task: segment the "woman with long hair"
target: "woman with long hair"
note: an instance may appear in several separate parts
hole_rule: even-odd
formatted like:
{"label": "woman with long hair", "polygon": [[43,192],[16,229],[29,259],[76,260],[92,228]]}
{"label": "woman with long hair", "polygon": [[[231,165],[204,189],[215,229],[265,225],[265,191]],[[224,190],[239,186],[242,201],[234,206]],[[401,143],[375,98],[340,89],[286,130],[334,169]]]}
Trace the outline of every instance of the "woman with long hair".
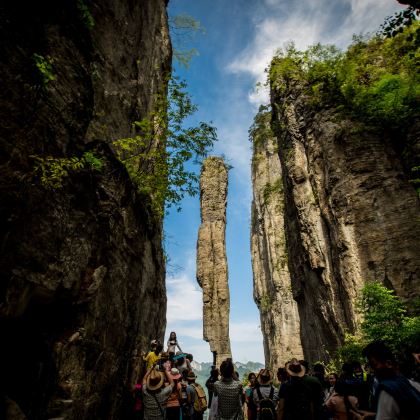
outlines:
{"label": "woman with long hair", "polygon": [[168,348],[167,347],[167,352],[169,355],[170,360],[172,360],[174,356],[176,351],[176,347],[178,347],[179,351],[182,352],[177,340],[176,332],[172,331],[170,334],[167,344]]}
{"label": "woman with long hair", "polygon": [[349,395],[348,386],[344,381],[340,380],[335,383],[335,392],[331,396],[326,402],[325,405],[330,413],[334,420],[351,420],[362,419],[363,415],[358,411],[358,401],[356,397]]}

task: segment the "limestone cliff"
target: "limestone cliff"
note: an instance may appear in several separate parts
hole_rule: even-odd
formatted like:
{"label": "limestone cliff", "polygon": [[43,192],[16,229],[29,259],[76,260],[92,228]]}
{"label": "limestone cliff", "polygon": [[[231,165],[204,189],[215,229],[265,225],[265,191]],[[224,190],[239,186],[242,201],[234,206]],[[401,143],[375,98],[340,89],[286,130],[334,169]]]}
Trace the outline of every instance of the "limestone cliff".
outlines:
{"label": "limestone cliff", "polygon": [[253,144],[252,175],[253,194],[251,224],[251,250],[254,286],[254,299],[260,309],[261,326],[264,342],[265,364],[276,370],[293,357],[303,358],[300,334],[300,325],[297,304],[293,298],[290,273],[288,267],[288,253],[285,234],[284,217],[284,202],[282,172],[278,152],[277,142],[270,128],[271,113],[265,112],[258,115],[251,133]]}
{"label": "limestone cliff", "polygon": [[222,361],[231,356],[229,333],[229,318],[230,306],[225,239],[227,194],[228,186],[228,170],[222,159],[217,157],[209,157],[203,163],[200,181],[201,224],[198,232],[197,251],[197,280],[203,290],[203,338],[210,343],[210,349],[216,356],[216,363],[218,367]]}
{"label": "limestone cliff", "polygon": [[[153,95],[164,90],[164,81],[170,69],[171,52],[165,0],[109,1],[23,2],[5,1],[0,8],[2,86],[0,91],[1,147],[0,175],[2,187],[0,194],[1,211],[0,320],[2,339],[0,354],[0,399],[31,420],[58,417],[68,419],[123,419],[130,407],[127,401],[137,365],[136,352],[146,351],[150,338],[163,339],[166,303],[163,254],[161,246],[161,221],[152,215],[148,205],[149,197],[138,194],[124,167],[115,157],[109,142],[132,134],[132,123],[145,117],[153,108]],[[58,170],[51,176],[61,177],[62,185],[51,189],[44,188],[34,170],[36,158],[77,159],[87,152],[95,154],[101,163],[99,171],[88,165],[64,174]]]}
{"label": "limestone cliff", "polygon": [[312,361],[327,357],[326,351],[335,349],[342,341],[345,330],[355,331],[357,319],[354,302],[364,282],[376,280],[395,290],[398,295],[406,299],[418,296],[420,289],[420,260],[417,253],[420,248],[419,199],[404,170],[400,154],[388,136],[379,130],[370,129],[354,119],[345,118],[331,107],[314,111],[309,106],[309,100],[299,87],[299,82],[279,89],[273,83],[272,90],[273,125],[276,131],[281,168],[275,176],[281,176],[284,198],[284,218],[289,270],[292,281],[292,292],[298,306],[301,328],[301,337],[305,357]]}

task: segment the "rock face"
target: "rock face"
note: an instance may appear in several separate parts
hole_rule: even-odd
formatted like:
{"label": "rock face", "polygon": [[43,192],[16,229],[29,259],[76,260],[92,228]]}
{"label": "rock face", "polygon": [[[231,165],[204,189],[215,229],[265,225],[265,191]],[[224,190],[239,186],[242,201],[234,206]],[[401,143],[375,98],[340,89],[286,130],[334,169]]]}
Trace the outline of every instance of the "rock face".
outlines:
{"label": "rock face", "polygon": [[199,229],[197,245],[197,280],[203,290],[203,338],[210,343],[210,349],[216,357],[217,367],[224,360],[231,357],[231,352],[229,334],[229,318],[230,306],[225,239],[227,194],[228,184],[228,170],[222,159],[217,157],[209,157],[203,163],[200,181],[201,225]]}
{"label": "rock face", "polygon": [[284,221],[284,202],[282,172],[279,159],[277,141],[270,129],[271,114],[267,112],[258,115],[252,132],[253,148],[252,173],[253,197],[251,223],[251,250],[254,285],[254,299],[260,311],[261,325],[264,342],[265,364],[276,371],[278,367],[284,367],[285,363],[293,357],[303,358],[300,334],[300,324],[297,303],[293,298],[292,291],[291,278],[288,267],[288,251],[286,241]]}
{"label": "rock face", "polygon": [[[132,136],[132,123],[147,116],[152,109],[154,94],[164,91],[164,80],[170,69],[171,52],[165,0],[145,0],[136,2],[112,1],[81,2],[7,2],[0,7],[2,44],[1,49],[2,85],[0,100],[2,158],[0,162],[1,192],[0,324],[2,333],[0,395],[14,411],[33,419],[58,417],[69,419],[122,419],[131,407],[126,399],[136,378],[137,352],[146,351],[151,338],[164,338],[166,298],[164,280],[165,269],[161,242],[161,221],[149,211],[149,197],[138,195],[123,166],[114,156],[109,144],[112,140]],[[98,156],[102,167],[98,172],[87,165],[62,177],[62,186],[50,190],[43,188],[34,172],[34,157],[75,158],[89,151]]]}
{"label": "rock face", "polygon": [[[301,326],[301,338],[305,357],[311,361],[327,358],[327,350],[332,350],[342,343],[345,330],[352,332],[356,327],[357,317],[354,302],[364,282],[379,280],[405,299],[413,298],[420,293],[420,260],[417,253],[420,248],[420,227],[418,220],[420,205],[418,197],[404,172],[401,157],[386,136],[370,131],[358,122],[344,119],[331,109],[310,112],[305,96],[301,94],[298,85],[285,91],[272,90],[273,125],[276,129],[281,167],[272,177],[281,177],[284,197],[284,221],[288,260],[293,296],[297,303]],[[269,263],[261,258],[259,264]]]}

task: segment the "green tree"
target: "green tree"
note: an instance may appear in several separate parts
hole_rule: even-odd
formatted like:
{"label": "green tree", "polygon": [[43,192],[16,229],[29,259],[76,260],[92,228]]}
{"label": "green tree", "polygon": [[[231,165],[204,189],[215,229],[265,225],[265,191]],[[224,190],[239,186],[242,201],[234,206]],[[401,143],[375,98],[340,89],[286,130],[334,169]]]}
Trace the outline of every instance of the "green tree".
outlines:
{"label": "green tree", "polygon": [[198,192],[198,183],[199,177],[191,164],[200,164],[202,160],[208,153],[217,139],[216,127],[204,122],[200,122],[195,125],[189,126],[186,122],[197,110],[197,106],[192,102],[187,90],[187,83],[173,76],[169,81],[168,96],[158,95],[155,111],[142,120],[133,123],[133,127],[136,132],[135,137],[119,139],[113,142],[117,156],[125,166],[130,176],[140,191],[151,196],[153,207],[157,214],[163,215],[165,207],[176,206],[180,210],[179,203],[185,195],[195,196]]}
{"label": "green tree", "polygon": [[196,37],[199,33],[204,34],[205,30],[199,21],[187,14],[180,14],[169,18],[169,25],[171,33],[171,38],[174,46],[173,53],[174,58],[182,65],[188,68],[190,61],[194,56],[198,55],[198,51],[194,48],[190,48],[190,45],[195,41]]}
{"label": "green tree", "polygon": [[396,296],[394,291],[388,289],[379,282],[373,282],[365,285],[362,291],[362,295],[357,305],[363,317],[361,328],[365,341],[369,342],[379,340],[386,342],[394,351],[398,352],[420,341],[420,316],[408,316],[406,308],[400,298]]}

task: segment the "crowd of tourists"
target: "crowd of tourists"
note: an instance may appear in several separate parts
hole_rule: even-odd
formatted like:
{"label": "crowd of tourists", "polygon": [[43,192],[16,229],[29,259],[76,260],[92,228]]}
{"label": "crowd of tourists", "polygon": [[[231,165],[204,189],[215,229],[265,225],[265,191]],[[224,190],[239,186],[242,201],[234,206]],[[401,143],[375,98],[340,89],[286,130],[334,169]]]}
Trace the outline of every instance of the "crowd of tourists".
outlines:
{"label": "crowd of tourists", "polygon": [[[208,399],[201,385],[196,383],[196,376],[191,367],[192,355],[182,352],[177,341],[176,334],[172,332],[168,341],[167,351],[163,352],[163,346],[155,340],[151,343],[151,350],[144,358],[147,365],[147,371],[141,384],[136,384],[135,392],[138,396],[138,401],[141,408],[137,411],[138,417],[146,420],[165,419],[173,419],[202,420],[205,412],[210,420],[358,420],[363,419],[394,420],[420,420],[420,384],[412,378],[408,378],[400,373],[392,352],[381,342],[372,343],[363,350],[368,363],[363,367],[359,362],[345,363],[340,372],[326,374],[324,366],[319,362],[310,367],[305,360],[292,359],[279,369],[275,379],[272,369],[262,369],[257,373],[248,373],[246,380],[241,381],[231,359],[224,360],[219,367],[213,366],[205,385],[208,391]],[[418,364],[420,360],[420,355],[414,353],[414,361]]]}

